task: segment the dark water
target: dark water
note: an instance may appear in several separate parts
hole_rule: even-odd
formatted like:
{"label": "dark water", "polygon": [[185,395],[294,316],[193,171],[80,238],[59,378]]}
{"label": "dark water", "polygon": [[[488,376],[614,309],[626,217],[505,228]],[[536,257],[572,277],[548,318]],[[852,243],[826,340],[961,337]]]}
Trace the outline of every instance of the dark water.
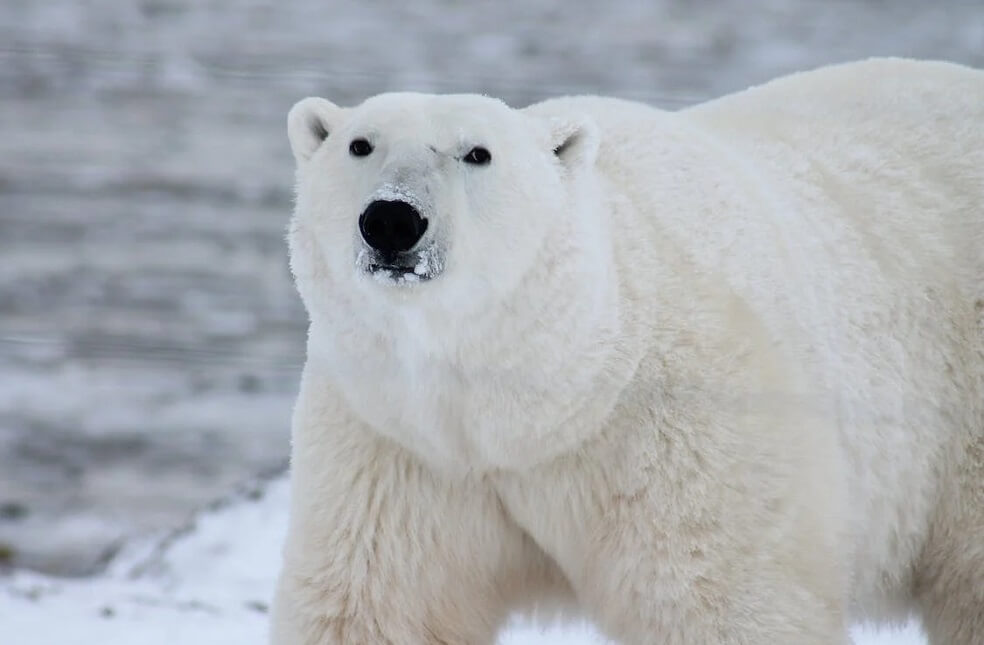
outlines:
{"label": "dark water", "polygon": [[291,162],[284,132],[284,116],[293,101],[312,93],[350,104],[377,92],[401,89],[487,92],[518,105],[565,92],[606,93],[676,107],[756,83],[787,71],[877,54],[944,58],[984,66],[984,3],[968,2],[785,1],[599,2],[575,1],[470,3],[445,0],[346,3],[177,0],[136,1],[6,0],[0,4],[0,560],[60,573],[90,572],[123,536],[172,525],[193,508],[225,492],[235,482],[284,463],[288,418],[302,356],[305,316],[290,284],[282,238],[290,207]]}

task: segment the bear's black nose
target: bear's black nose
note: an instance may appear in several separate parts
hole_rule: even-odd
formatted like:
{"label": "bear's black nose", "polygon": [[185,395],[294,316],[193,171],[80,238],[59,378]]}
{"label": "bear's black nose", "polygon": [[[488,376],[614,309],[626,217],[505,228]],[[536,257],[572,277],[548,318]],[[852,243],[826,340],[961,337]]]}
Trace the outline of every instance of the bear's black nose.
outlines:
{"label": "bear's black nose", "polygon": [[427,228],[427,222],[412,205],[402,201],[385,201],[380,200],[371,202],[359,218],[359,227],[363,238],[370,247],[386,255],[391,255],[409,250],[421,239]]}

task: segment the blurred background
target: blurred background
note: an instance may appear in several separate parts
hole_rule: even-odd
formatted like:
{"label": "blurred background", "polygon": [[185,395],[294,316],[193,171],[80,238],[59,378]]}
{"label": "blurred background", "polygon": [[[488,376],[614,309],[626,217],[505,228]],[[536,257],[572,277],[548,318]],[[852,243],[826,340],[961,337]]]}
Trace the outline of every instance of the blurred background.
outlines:
{"label": "blurred background", "polygon": [[3,0],[0,4],[0,568],[24,567],[58,575],[82,575],[99,570],[126,538],[178,525],[195,509],[226,494],[239,482],[284,468],[288,447],[288,420],[303,357],[305,315],[290,281],[283,235],[291,207],[292,162],[285,135],[285,115],[294,100],[314,93],[348,105],[385,90],[483,92],[518,106],[561,93],[604,93],[675,109],[791,71],[873,55],[942,58],[984,67],[984,3],[980,0],[770,0],[610,1],[564,0],[477,2],[442,0],[336,2],[229,0]]}

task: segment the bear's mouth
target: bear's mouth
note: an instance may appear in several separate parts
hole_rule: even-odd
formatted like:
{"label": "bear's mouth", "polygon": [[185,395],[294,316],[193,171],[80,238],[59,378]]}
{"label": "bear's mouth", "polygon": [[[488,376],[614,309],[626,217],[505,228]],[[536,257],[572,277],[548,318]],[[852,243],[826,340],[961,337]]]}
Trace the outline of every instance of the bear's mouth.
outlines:
{"label": "bear's mouth", "polygon": [[394,281],[411,282],[425,281],[431,279],[431,275],[425,272],[418,271],[418,265],[408,266],[393,264],[370,262],[367,266],[367,272],[371,275],[382,278],[388,278]]}
{"label": "bear's mouth", "polygon": [[443,267],[442,257],[432,245],[426,248],[416,251],[387,255],[365,248],[360,251],[356,263],[363,271],[377,280],[389,283],[400,284],[405,284],[429,281],[438,275]]}

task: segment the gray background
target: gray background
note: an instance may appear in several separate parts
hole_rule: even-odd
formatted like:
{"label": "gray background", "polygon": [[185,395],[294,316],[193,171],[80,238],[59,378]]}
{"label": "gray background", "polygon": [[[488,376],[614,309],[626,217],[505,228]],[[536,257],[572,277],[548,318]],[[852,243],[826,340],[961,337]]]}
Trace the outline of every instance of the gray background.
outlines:
{"label": "gray background", "polygon": [[97,569],[124,537],[176,525],[194,508],[227,492],[236,482],[283,466],[288,448],[288,418],[302,358],[305,316],[289,280],[282,234],[289,214],[292,164],[284,132],[284,116],[294,100],[316,93],[346,105],[387,89],[488,92],[516,106],[561,93],[601,93],[644,100],[673,109],[791,71],[875,54],[941,58],[984,66],[984,2],[714,0],[637,2],[533,1],[459,2],[448,0],[265,3],[252,0],[4,0],[0,5],[0,563],[80,575]]}

